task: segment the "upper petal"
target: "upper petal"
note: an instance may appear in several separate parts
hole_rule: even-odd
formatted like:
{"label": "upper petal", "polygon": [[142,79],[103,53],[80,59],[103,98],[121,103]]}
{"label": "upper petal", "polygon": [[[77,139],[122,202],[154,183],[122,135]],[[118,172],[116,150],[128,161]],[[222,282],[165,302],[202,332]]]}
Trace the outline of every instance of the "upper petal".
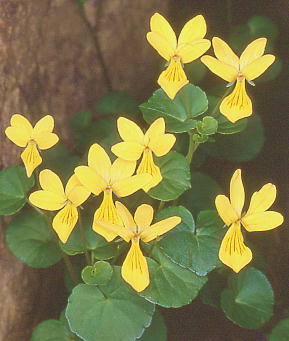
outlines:
{"label": "upper petal", "polygon": [[34,192],[30,194],[29,199],[30,202],[35,206],[45,210],[50,210],[52,211],[61,209],[65,204],[65,200],[66,201],[63,197],[52,192],[43,190],[39,190]]}
{"label": "upper petal", "polygon": [[148,146],[155,154],[157,157],[162,156],[168,153],[171,149],[175,143],[176,139],[174,135],[172,134],[163,134],[163,135],[152,138],[149,143]]}
{"label": "upper petal", "polygon": [[202,62],[214,73],[225,80],[229,82],[233,81],[237,78],[238,70],[232,66],[215,58],[211,56],[206,55],[201,58]]}
{"label": "upper petal", "polygon": [[77,222],[78,218],[78,212],[76,208],[72,205],[66,205],[62,210],[57,213],[53,220],[52,224],[53,228],[57,234],[62,243],[66,243],[71,233]]}
{"label": "upper petal", "polygon": [[252,42],[247,46],[243,52],[240,57],[240,70],[243,71],[244,67],[248,65],[254,61],[256,59],[262,56],[264,53],[265,48],[267,40],[266,38],[258,38]]}
{"label": "upper petal", "polygon": [[138,125],[134,122],[130,120],[123,117],[119,117],[117,121],[117,125],[118,131],[121,137],[124,141],[130,142],[134,142],[140,144],[144,143],[143,142],[144,135],[142,131]]}
{"label": "upper petal", "polygon": [[105,150],[99,144],[95,143],[90,148],[88,154],[88,166],[95,170],[107,183],[110,179],[111,163],[110,159]]}
{"label": "upper petal", "polygon": [[265,185],[258,191],[253,193],[250,203],[248,211],[247,211],[246,215],[249,215],[255,213],[262,212],[268,209],[272,205],[276,198],[276,186],[270,183],[269,183]]}
{"label": "upper petal", "polygon": [[13,114],[10,120],[10,122],[11,126],[16,127],[22,128],[23,129],[27,131],[27,134],[31,135],[32,134],[33,128],[29,121],[22,115],[18,114]]}
{"label": "upper petal", "polygon": [[136,166],[136,161],[129,161],[119,158],[117,158],[113,163],[111,169],[111,184],[112,184],[122,179],[124,179],[132,176],[135,170]]}
{"label": "upper petal", "polygon": [[148,242],[167,232],[173,228],[181,222],[181,218],[176,216],[173,216],[160,221],[150,226],[143,231],[141,233],[141,238],[144,242]]}
{"label": "upper petal", "polygon": [[157,33],[161,36],[168,42],[172,49],[176,49],[177,41],[175,33],[171,26],[168,22],[163,16],[158,13],[156,13],[151,17],[150,21],[150,25],[151,31]]}
{"label": "upper petal", "polygon": [[177,54],[181,57],[182,63],[189,63],[195,60],[201,56],[210,48],[211,44],[210,40],[204,39],[199,39],[201,40],[194,41],[190,43],[180,45],[177,50]]}
{"label": "upper petal", "polygon": [[237,70],[239,69],[239,59],[226,42],[221,39],[217,37],[213,37],[212,41],[214,52],[217,58],[221,61],[233,67]]}
{"label": "upper petal", "polygon": [[243,186],[241,174],[241,170],[237,169],[234,173],[231,179],[230,184],[230,201],[233,208],[239,217],[240,217],[243,209],[245,198],[244,186]]}
{"label": "upper petal", "polygon": [[268,67],[275,61],[275,56],[268,54],[263,56],[262,56],[246,66],[244,68],[242,71],[247,80],[252,80],[258,77],[265,72]]}
{"label": "upper petal", "polygon": [[152,138],[156,137],[165,133],[165,123],[164,118],[160,117],[153,122],[148,129],[145,134],[145,138],[143,138],[147,141],[151,139]]}
{"label": "upper petal", "polygon": [[33,129],[33,134],[39,134],[40,132],[44,132],[44,131],[48,132],[52,132],[52,131],[54,127],[54,118],[50,115],[46,115],[38,121],[35,125]]}
{"label": "upper petal", "polygon": [[165,60],[169,61],[173,55],[174,55],[175,51],[174,49],[166,39],[158,33],[154,32],[148,32],[146,36],[148,41],[153,48],[158,52],[160,56],[164,58]]}
{"label": "upper petal", "polygon": [[91,168],[87,166],[78,166],[80,167],[76,167],[74,171],[77,177],[83,186],[84,186],[90,191],[96,195],[99,195],[107,186],[107,182],[105,182],[103,178]]}
{"label": "upper petal", "polygon": [[250,214],[251,215],[246,214],[242,219],[242,223],[246,229],[246,230],[251,232],[254,231],[264,231],[273,229],[277,227],[282,224],[284,220],[283,216],[279,213],[274,211],[264,211],[266,212],[261,212]]}
{"label": "upper petal", "polygon": [[150,182],[152,178],[151,175],[147,174],[138,174],[140,175],[135,175],[131,177],[124,179],[118,181],[114,183],[112,187],[113,191],[116,195],[120,197],[124,197],[130,195],[134,193]]}
{"label": "upper petal", "polygon": [[138,230],[138,232],[142,232],[143,231],[150,226],[153,219],[153,216],[154,212],[153,207],[147,204],[143,204],[139,206],[138,207],[134,215],[134,219],[136,223]]}
{"label": "upper petal", "polygon": [[224,195],[218,195],[215,200],[216,209],[217,209],[219,215],[225,223],[228,226],[237,221],[239,218],[236,212],[233,208],[228,198]]}
{"label": "upper petal", "polygon": [[66,195],[65,195],[63,186],[61,181],[57,174],[56,174],[52,171],[48,169],[47,169],[40,171],[39,180],[40,186],[41,186],[43,190],[52,192],[66,199]]}
{"label": "upper petal", "polygon": [[201,15],[197,15],[186,23],[182,29],[178,39],[178,47],[179,47],[183,44],[187,44],[192,42],[196,40],[202,39],[205,35],[207,31],[206,23],[204,17]]}
{"label": "upper petal", "polygon": [[111,151],[117,156],[122,159],[130,161],[134,161],[138,160],[141,156],[145,147],[142,145],[138,143],[132,142],[121,142],[116,144],[111,147]]}
{"label": "upper petal", "polygon": [[136,225],[134,220],[131,214],[127,208],[121,203],[117,201],[116,202],[116,207],[118,214],[120,217],[125,227],[131,231],[134,232],[136,231]]}

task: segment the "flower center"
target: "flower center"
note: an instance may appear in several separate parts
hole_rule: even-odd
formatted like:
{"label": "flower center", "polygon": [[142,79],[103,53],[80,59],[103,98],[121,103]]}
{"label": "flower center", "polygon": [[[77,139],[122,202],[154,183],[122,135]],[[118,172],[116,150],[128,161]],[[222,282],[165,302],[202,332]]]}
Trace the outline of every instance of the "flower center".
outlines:
{"label": "flower center", "polygon": [[243,73],[239,71],[237,75],[237,80],[239,81],[243,81],[245,77]]}

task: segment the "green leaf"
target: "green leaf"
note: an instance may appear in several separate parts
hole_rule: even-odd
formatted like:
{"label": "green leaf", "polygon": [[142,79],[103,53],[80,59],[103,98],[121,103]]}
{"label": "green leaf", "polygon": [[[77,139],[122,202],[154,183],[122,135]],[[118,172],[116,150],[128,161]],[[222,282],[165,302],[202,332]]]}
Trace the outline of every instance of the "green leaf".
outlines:
{"label": "green leaf", "polygon": [[[179,227],[170,231],[159,241],[158,245],[167,256],[177,264],[194,272],[200,276],[204,276],[215,268],[221,265],[218,256],[219,249],[224,232],[223,227],[223,223],[220,219],[216,211],[202,211],[198,216],[196,230],[194,224],[195,223],[185,224],[181,212],[174,214],[182,217],[182,223],[179,225],[186,225],[183,227]],[[171,209],[165,209],[160,212],[162,219],[171,216]],[[193,220],[192,215],[190,220]]]}
{"label": "green leaf", "polygon": [[171,308],[177,308],[189,304],[193,299],[197,297],[199,291],[207,280],[207,278],[198,276],[191,271],[184,268],[175,263],[167,256],[166,256],[158,246],[154,246],[149,253],[151,258],[147,258],[150,275],[150,284],[144,291],[140,292],[140,295],[149,301],[164,307]]}
{"label": "green leaf", "polygon": [[209,137],[206,135],[193,134],[192,136],[192,140],[195,142],[201,144],[199,143],[204,143],[208,141]]}
{"label": "green leaf", "polygon": [[260,327],[269,320],[272,315],[273,311],[274,297],[272,288],[269,281],[262,272],[251,267],[247,267],[238,274],[231,275],[229,279],[229,288],[223,291],[221,295],[221,305],[222,309],[228,318],[242,328],[251,329],[256,329]]}
{"label": "green leaf", "polygon": [[81,276],[83,280],[86,284],[93,285],[105,285],[110,280],[112,276],[113,270],[111,266],[108,262],[103,261],[99,261],[90,266],[86,266],[82,271]]}
{"label": "green leaf", "polygon": [[198,132],[203,135],[211,135],[216,133],[218,128],[218,121],[214,118],[210,116],[206,116],[204,117],[203,117],[202,121],[198,121],[196,127]]}
{"label": "green leaf", "polygon": [[243,162],[248,161],[254,158],[261,150],[263,146],[264,142],[264,130],[262,122],[258,115],[254,114],[248,121],[247,129],[237,134],[233,135],[217,135],[215,144],[206,144],[202,146],[207,154],[215,158],[228,160],[232,162]]}
{"label": "green leaf", "polygon": [[151,189],[147,194],[151,197],[159,200],[168,201],[173,200],[177,198],[184,192],[191,187],[190,180],[190,169],[185,157],[181,154],[174,151],[171,151],[166,155],[155,160],[156,163],[160,168],[163,179],[157,186]]}
{"label": "green leaf", "polygon": [[13,167],[8,167],[0,171],[0,215],[10,215],[15,213],[21,209],[25,205],[26,201],[26,197],[28,192],[34,185],[34,177],[28,178],[26,174],[25,168],[21,166],[11,166]]}
{"label": "green leaf", "polygon": [[166,130],[172,132],[185,132],[195,128],[196,122],[192,119],[204,113],[208,107],[208,101],[205,93],[198,87],[191,84],[188,84],[178,92],[174,100],[171,100],[162,89],[156,90],[151,98],[147,102],[140,105],[140,109],[146,122],[150,124],[156,119],[160,117],[164,118],[166,122]]}
{"label": "green leaf", "polygon": [[98,102],[96,107],[98,111],[104,114],[128,115],[132,116],[132,115],[137,113],[138,111],[137,105],[136,102],[127,92],[123,91],[111,91],[103,96]]}
{"label": "green leaf", "polygon": [[287,318],[280,321],[279,322],[273,329],[269,337],[269,341],[288,341],[289,329],[289,318]]}
{"label": "green leaf", "polygon": [[77,133],[90,126],[92,122],[92,116],[90,112],[86,111],[80,111],[76,113],[75,113],[70,120],[70,126],[72,130],[72,131]]}
{"label": "green leaf", "polygon": [[68,300],[66,314],[71,330],[83,339],[87,341],[123,341],[134,340],[142,335],[145,329],[150,325],[154,311],[154,305],[144,300],[122,280],[119,267],[114,266],[111,280],[104,286],[93,286],[85,284],[77,285],[74,289]]}
{"label": "green leaf", "polygon": [[191,63],[189,63],[184,65],[185,71],[190,83],[195,84],[199,83],[205,76],[207,73],[207,69],[203,63],[198,59]]}
{"label": "green leaf", "polygon": [[33,210],[28,210],[16,216],[9,224],[5,232],[6,242],[11,252],[19,259],[28,265],[35,268],[43,268],[48,267],[58,262],[62,256],[61,252],[51,230],[47,225],[46,221],[43,216]]}
{"label": "green leaf", "polygon": [[145,329],[144,333],[140,339],[137,340],[142,341],[166,341],[167,339],[167,330],[162,314],[156,309],[155,313],[154,313],[151,325],[146,329]]}
{"label": "green leaf", "polygon": [[73,341],[80,340],[77,336],[73,334],[63,322],[58,320],[54,320],[50,319],[52,320],[47,320],[40,323],[39,323],[33,331],[30,341]]}

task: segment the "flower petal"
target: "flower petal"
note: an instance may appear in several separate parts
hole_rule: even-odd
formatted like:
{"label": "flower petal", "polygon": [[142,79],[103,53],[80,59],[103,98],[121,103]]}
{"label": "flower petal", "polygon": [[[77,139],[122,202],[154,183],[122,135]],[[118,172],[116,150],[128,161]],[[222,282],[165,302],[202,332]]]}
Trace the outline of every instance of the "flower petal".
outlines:
{"label": "flower petal", "polygon": [[77,222],[78,218],[78,212],[75,206],[67,204],[62,210],[57,213],[53,220],[52,224],[53,228],[57,234],[62,243],[66,243],[71,233]]}
{"label": "flower petal", "polygon": [[229,226],[233,223],[237,221],[239,218],[237,214],[233,208],[228,198],[224,195],[218,195],[215,200],[216,209],[217,209],[219,215],[228,227]]}
{"label": "flower petal", "polygon": [[178,47],[179,47],[183,44],[187,44],[191,43],[196,40],[202,39],[205,35],[207,31],[206,23],[204,17],[201,15],[197,15],[186,23],[182,29],[179,36],[178,41]]}
{"label": "flower petal", "polygon": [[118,157],[128,161],[135,161],[139,159],[145,147],[143,145],[133,142],[121,142],[116,144],[111,147],[111,151]]}
{"label": "flower petal", "polygon": [[247,80],[253,80],[258,77],[265,72],[265,71],[275,60],[275,56],[271,55],[272,54],[267,54],[255,60],[244,68],[242,71]]}
{"label": "flower petal", "polygon": [[270,208],[276,198],[276,186],[270,183],[269,183],[265,185],[260,189],[260,190],[254,193],[253,194],[250,203],[249,208],[246,214],[246,215],[250,215],[251,214],[265,211],[269,208]]}
{"label": "flower petal", "polygon": [[252,42],[247,46],[243,52],[240,57],[240,70],[243,72],[244,67],[248,65],[263,55],[267,41],[267,39],[265,38],[258,38]]}
{"label": "flower petal", "polygon": [[181,218],[177,216],[173,216],[160,221],[150,226],[143,231],[141,233],[141,238],[144,242],[148,242],[169,231],[181,222]]}
{"label": "flower petal", "polygon": [[284,220],[283,216],[279,213],[274,211],[264,211],[266,212],[261,212],[255,213],[248,215],[246,214],[242,219],[242,223],[246,229],[246,230],[250,232],[257,231],[265,231],[273,229],[277,227],[282,224]]}
{"label": "flower petal", "polygon": [[226,42],[221,39],[217,37],[213,37],[212,42],[215,55],[219,60],[233,67],[234,69],[239,70],[239,59]]}
{"label": "flower petal", "polygon": [[88,166],[95,170],[107,183],[110,181],[111,169],[111,162],[109,157],[104,149],[99,144],[95,143],[90,148],[88,154]]}
{"label": "flower petal", "polygon": [[241,216],[244,204],[245,198],[244,186],[243,186],[241,174],[241,170],[237,169],[234,173],[231,179],[230,184],[230,199],[231,205],[239,217]]}
{"label": "flower petal", "polygon": [[164,155],[168,153],[171,149],[175,143],[176,139],[174,135],[172,134],[165,134],[163,135],[154,137],[156,138],[151,138],[150,142],[149,142],[148,146],[155,154],[155,155],[159,157]]}
{"label": "flower petal", "polygon": [[205,39],[201,39],[201,40],[194,41],[188,44],[184,44],[179,47],[177,51],[177,53],[181,58],[182,63],[189,63],[195,60],[201,56],[210,48],[211,44],[210,40]]}
{"label": "flower petal", "polygon": [[29,178],[32,174],[35,168],[36,168],[42,163],[42,159],[38,151],[35,143],[31,142],[29,142],[27,146],[21,154],[21,159],[23,160],[26,170],[27,175]]}
{"label": "flower petal", "polygon": [[153,207],[147,204],[143,204],[139,206],[138,207],[134,215],[134,221],[136,222],[137,226],[137,232],[140,233],[150,226],[152,222],[154,213]]}
{"label": "flower petal", "polygon": [[45,210],[53,211],[61,209],[65,204],[66,200],[61,196],[49,191],[41,190],[34,192],[30,194],[29,199],[30,202],[35,206]]}
{"label": "flower petal", "polygon": [[131,214],[127,208],[121,203],[117,201],[116,202],[116,207],[118,214],[120,217],[123,223],[124,227],[135,233],[136,231],[136,225],[134,220]]}
{"label": "flower petal", "polygon": [[117,121],[117,125],[118,131],[121,137],[124,141],[130,142],[134,142],[140,144],[144,143],[143,142],[144,135],[142,131],[138,125],[134,122],[130,120],[123,117],[119,117]]}
{"label": "flower petal", "polygon": [[43,190],[51,192],[61,197],[65,200],[66,200],[66,195],[65,195],[63,186],[61,181],[57,174],[56,174],[52,171],[48,169],[47,169],[40,171],[39,178],[39,183]]}
{"label": "flower petal", "polygon": [[175,33],[171,26],[168,22],[163,16],[158,13],[156,13],[151,17],[150,21],[150,25],[151,31],[157,33],[167,40],[172,49],[176,49],[177,41]]}
{"label": "flower petal", "polygon": [[232,82],[233,81],[237,78],[238,70],[232,66],[221,61],[213,57],[206,55],[201,58],[202,62],[214,73],[220,77],[228,82]]}
{"label": "flower petal", "polygon": [[91,192],[84,187],[80,182],[76,175],[74,173],[69,179],[66,185],[65,190],[65,194],[66,196],[76,207],[82,204],[90,196]]}
{"label": "flower petal", "polygon": [[128,178],[115,182],[112,187],[113,191],[117,196],[121,197],[125,197],[134,193],[151,181],[151,176],[148,174],[139,174]]}
{"label": "flower petal", "polygon": [[146,149],[143,154],[143,157],[141,161],[137,170],[137,174],[147,174],[151,175],[151,180],[143,185],[142,189],[146,192],[150,190],[150,189],[154,187],[162,181],[162,176],[159,167],[155,165],[152,154],[152,152],[150,149]]}
{"label": "flower petal", "polygon": [[30,138],[30,136],[26,129],[24,129],[20,127],[15,127],[9,126],[11,127],[6,128],[5,133],[8,138],[9,139],[15,144],[20,147],[26,147],[27,144]]}
{"label": "flower petal", "polygon": [[44,150],[48,149],[55,145],[59,140],[58,136],[56,134],[49,132],[42,132],[36,135],[35,135],[34,139],[36,142],[39,148],[39,149]]}
{"label": "flower petal", "polygon": [[222,241],[219,252],[219,257],[222,262],[231,268],[237,273],[244,267],[252,260],[252,253],[250,249],[244,244],[244,240],[240,228],[240,222],[235,223],[229,228]]}
{"label": "flower petal", "polygon": [[149,278],[149,274],[147,262],[140,249],[139,245],[139,241],[132,241],[132,244],[128,253],[125,259],[121,269],[121,273],[124,280],[132,286],[137,292],[141,292],[148,286],[150,281]]}
{"label": "flower petal", "polygon": [[34,127],[33,131],[33,135],[38,135],[39,133],[46,132],[52,132],[52,131],[54,127],[54,118],[50,115],[46,115],[37,122]]}
{"label": "flower petal", "polygon": [[32,125],[30,123],[23,115],[17,114],[13,114],[10,121],[11,126],[21,128],[25,130],[26,130],[27,134],[29,134],[29,136],[31,136],[33,129]]}
{"label": "flower petal", "polygon": [[252,103],[249,97],[246,92],[245,86],[245,82],[244,80],[238,81],[234,89],[230,95],[224,98],[220,105],[220,111],[223,115],[227,117],[227,119],[233,123],[241,119],[252,115]]}
{"label": "flower petal", "polygon": [[146,36],[147,39],[149,43],[159,54],[162,57],[166,60],[169,61],[174,54],[175,50],[174,49],[166,39],[158,33],[154,32],[148,32]]}
{"label": "flower petal", "polygon": [[148,129],[145,134],[144,140],[148,141],[149,140],[165,133],[165,123],[164,118],[160,117],[153,122]]}
{"label": "flower petal", "polygon": [[117,158],[113,163],[111,169],[111,184],[112,184],[122,179],[128,178],[132,176],[135,170],[136,166],[136,161],[128,161],[123,159]]}
{"label": "flower petal", "polygon": [[91,168],[87,166],[78,166],[80,167],[76,167],[74,171],[77,177],[83,186],[87,188],[88,190],[96,195],[99,195],[107,186],[107,184],[102,177]]}

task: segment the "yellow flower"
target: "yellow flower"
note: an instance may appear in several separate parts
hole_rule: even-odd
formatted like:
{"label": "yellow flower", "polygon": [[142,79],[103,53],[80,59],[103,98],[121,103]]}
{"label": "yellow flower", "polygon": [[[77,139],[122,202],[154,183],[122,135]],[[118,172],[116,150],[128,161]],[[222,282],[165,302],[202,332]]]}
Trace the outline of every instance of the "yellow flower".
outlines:
{"label": "yellow flower", "polygon": [[244,189],[241,177],[241,170],[237,169],[233,175],[230,184],[230,199],[224,195],[218,195],[215,201],[216,207],[219,214],[222,219],[229,228],[221,244],[219,252],[219,257],[222,262],[233,269],[237,273],[252,260],[252,252],[244,243],[243,237],[241,231],[241,224],[248,232],[259,231],[266,231],[277,227],[283,223],[283,217],[280,213],[273,211],[266,211],[273,203],[276,197],[276,188],[273,184],[269,183],[263,186],[259,191],[254,193],[252,196],[248,211],[246,213],[242,213],[245,197]]}
{"label": "yellow flower", "polygon": [[116,209],[124,225],[122,226],[102,221],[98,221],[97,223],[107,230],[120,236],[127,242],[131,242],[131,246],[122,266],[121,272],[124,279],[127,282],[138,292],[143,291],[149,284],[149,276],[148,267],[146,259],[143,255],[139,245],[140,240],[148,242],[169,231],[181,222],[181,217],[173,216],[151,225],[154,213],[153,208],[149,205],[143,204],[138,207],[133,218],[127,208],[119,202],[116,202]]}
{"label": "yellow flower", "polygon": [[158,83],[172,100],[179,90],[189,82],[183,69],[183,64],[189,63],[198,58],[209,49],[211,44],[209,40],[205,39],[201,39],[206,35],[206,23],[203,16],[199,15],[188,21],[184,26],[177,41],[175,33],[170,25],[165,18],[158,13],[156,13],[151,17],[150,24],[151,31],[147,35],[147,40],[157,51],[162,57],[168,61],[168,66],[166,70],[162,72],[158,79]]}
{"label": "yellow flower", "polygon": [[148,174],[143,174],[132,176],[135,170],[136,162],[126,161],[118,158],[111,164],[110,158],[102,147],[98,144],[94,144],[89,148],[88,159],[88,166],[80,166],[75,169],[75,173],[80,182],[90,191],[96,195],[99,195],[102,191],[104,194],[102,203],[96,211],[94,215],[93,230],[103,236],[108,241],[113,240],[118,234],[108,231],[95,222],[101,220],[102,220],[121,225],[121,222],[116,210],[112,197],[112,192],[119,197],[125,197],[134,193],[151,180],[151,176]]}
{"label": "yellow flower", "polygon": [[54,120],[52,116],[48,115],[39,120],[33,128],[29,121],[23,116],[19,114],[14,114],[11,118],[10,125],[5,131],[6,136],[13,142],[17,145],[25,148],[21,155],[23,161],[26,169],[27,176],[30,177],[36,167],[40,165],[42,161],[42,159],[39,153],[38,149],[42,150],[49,149],[57,143],[59,139],[57,135],[52,132],[54,125]]}
{"label": "yellow flower", "polygon": [[214,73],[225,80],[231,83],[237,81],[234,89],[229,96],[224,98],[220,106],[220,112],[232,122],[234,123],[240,119],[250,116],[252,113],[252,103],[246,92],[245,85],[245,80],[254,85],[252,81],[263,73],[274,62],[275,58],[274,56],[269,54],[264,55],[263,56],[267,40],[266,38],[259,38],[250,43],[245,49],[239,59],[227,44],[221,39],[215,36],[212,41],[215,54],[217,58],[206,55],[201,58],[201,61]]}
{"label": "yellow flower", "polygon": [[72,175],[68,181],[64,191],[64,189],[61,180],[55,173],[48,169],[41,171],[39,177],[39,182],[42,189],[31,193],[29,199],[32,204],[42,209],[53,211],[60,210],[54,217],[52,225],[60,240],[65,244],[78,220],[78,212],[77,207],[79,206],[89,197],[90,193],[87,189],[82,186],[75,175]]}
{"label": "yellow flower", "polygon": [[143,154],[142,160],[137,170],[137,174],[144,174],[142,173],[150,174],[152,177],[151,181],[142,187],[146,192],[150,189],[158,184],[162,180],[162,176],[159,167],[156,166],[153,159],[153,153],[157,156],[162,156],[168,153],[173,146],[176,139],[174,135],[170,134],[165,134],[165,122],[163,118],[159,118],[153,122],[145,134],[142,131],[134,122],[123,117],[120,117],[117,121],[117,125],[119,133],[124,142],[116,143],[111,149],[115,155],[125,160],[134,161],[138,160],[141,156]]}

